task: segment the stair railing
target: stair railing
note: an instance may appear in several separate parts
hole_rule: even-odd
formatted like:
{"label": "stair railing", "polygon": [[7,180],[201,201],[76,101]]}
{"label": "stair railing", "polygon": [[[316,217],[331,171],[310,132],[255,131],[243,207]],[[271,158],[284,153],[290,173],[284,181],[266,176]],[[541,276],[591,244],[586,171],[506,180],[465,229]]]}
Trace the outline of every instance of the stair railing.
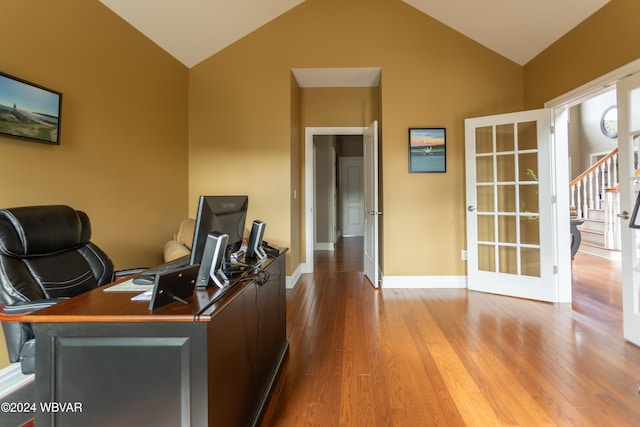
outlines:
{"label": "stair railing", "polygon": [[619,183],[617,166],[618,156],[618,149],[616,148],[577,177],[570,182],[570,206],[575,210],[577,218],[583,219],[588,218],[589,209],[606,209],[606,189],[617,187]]}
{"label": "stair railing", "polygon": [[582,219],[589,219],[589,210],[604,210],[604,248],[609,249],[620,250],[620,220],[618,216],[620,209],[619,180],[618,173],[618,149],[616,148],[581,174],[570,183],[570,204],[573,216]]}

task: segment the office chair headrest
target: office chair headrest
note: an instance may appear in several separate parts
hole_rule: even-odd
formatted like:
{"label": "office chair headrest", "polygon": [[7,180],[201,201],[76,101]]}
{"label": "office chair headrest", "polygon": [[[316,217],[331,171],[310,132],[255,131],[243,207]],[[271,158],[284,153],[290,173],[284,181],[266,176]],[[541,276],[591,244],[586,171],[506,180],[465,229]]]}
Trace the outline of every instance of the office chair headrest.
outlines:
{"label": "office chair headrest", "polygon": [[75,210],[69,206],[55,205],[53,206],[33,206],[4,209],[0,210],[0,253],[12,257],[23,257],[39,256],[57,253],[72,249],[89,242],[91,235],[91,228],[88,216],[84,212]]}

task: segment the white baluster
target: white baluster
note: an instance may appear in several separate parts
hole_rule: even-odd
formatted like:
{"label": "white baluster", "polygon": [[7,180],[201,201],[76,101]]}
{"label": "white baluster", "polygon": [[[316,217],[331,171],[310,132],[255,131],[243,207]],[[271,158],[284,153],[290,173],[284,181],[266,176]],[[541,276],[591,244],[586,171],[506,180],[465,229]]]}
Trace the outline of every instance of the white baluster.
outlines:
{"label": "white baluster", "polygon": [[618,153],[616,153],[612,156],[613,160],[613,166],[614,164],[613,171],[613,178],[611,184],[612,187],[616,186],[619,184],[618,177]]}
{"label": "white baluster", "polygon": [[604,174],[602,169],[602,165],[594,169],[594,204],[596,209],[603,209],[603,200],[604,196],[602,192],[604,188],[603,182],[604,178]]}
{"label": "white baluster", "polygon": [[576,201],[577,215],[578,218],[584,218],[582,200],[581,194],[582,184],[582,180],[581,180],[576,183],[576,190],[577,197]]}
{"label": "white baluster", "polygon": [[587,178],[586,176],[581,180],[582,188],[582,200],[583,208],[582,217],[586,219],[588,216],[589,207],[588,207],[587,186]]}
{"label": "white baluster", "polygon": [[593,184],[594,186],[593,179],[593,172],[592,172],[586,177],[588,178],[589,188],[589,209],[595,209],[595,205],[593,203]]}

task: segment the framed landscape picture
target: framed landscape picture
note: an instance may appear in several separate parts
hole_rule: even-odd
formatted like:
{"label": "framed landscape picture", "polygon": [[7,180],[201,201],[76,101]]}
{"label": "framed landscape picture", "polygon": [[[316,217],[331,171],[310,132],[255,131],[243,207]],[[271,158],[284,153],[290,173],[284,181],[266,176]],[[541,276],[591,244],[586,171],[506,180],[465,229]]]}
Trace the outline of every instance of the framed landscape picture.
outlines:
{"label": "framed landscape picture", "polygon": [[0,135],[4,135],[52,144],[59,144],[62,94],[35,84],[17,78],[0,72]]}
{"label": "framed landscape picture", "polygon": [[446,172],[446,128],[409,128],[409,169],[411,173],[428,173],[433,172],[438,173],[442,173]]}

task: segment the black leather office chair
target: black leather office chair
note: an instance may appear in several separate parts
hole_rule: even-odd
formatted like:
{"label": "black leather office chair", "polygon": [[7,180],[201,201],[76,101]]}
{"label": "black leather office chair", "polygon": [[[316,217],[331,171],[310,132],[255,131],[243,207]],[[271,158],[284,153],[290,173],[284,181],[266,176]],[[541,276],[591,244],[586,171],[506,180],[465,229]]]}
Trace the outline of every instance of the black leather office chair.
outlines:
{"label": "black leather office chair", "polygon": [[17,321],[21,315],[55,304],[63,298],[68,298],[114,281],[114,265],[105,253],[90,241],[91,227],[87,214],[67,206],[33,206],[0,210],[0,303],[5,304],[2,308],[2,321],[10,362],[20,361],[23,373],[34,373],[35,351],[35,340],[30,324]]}

